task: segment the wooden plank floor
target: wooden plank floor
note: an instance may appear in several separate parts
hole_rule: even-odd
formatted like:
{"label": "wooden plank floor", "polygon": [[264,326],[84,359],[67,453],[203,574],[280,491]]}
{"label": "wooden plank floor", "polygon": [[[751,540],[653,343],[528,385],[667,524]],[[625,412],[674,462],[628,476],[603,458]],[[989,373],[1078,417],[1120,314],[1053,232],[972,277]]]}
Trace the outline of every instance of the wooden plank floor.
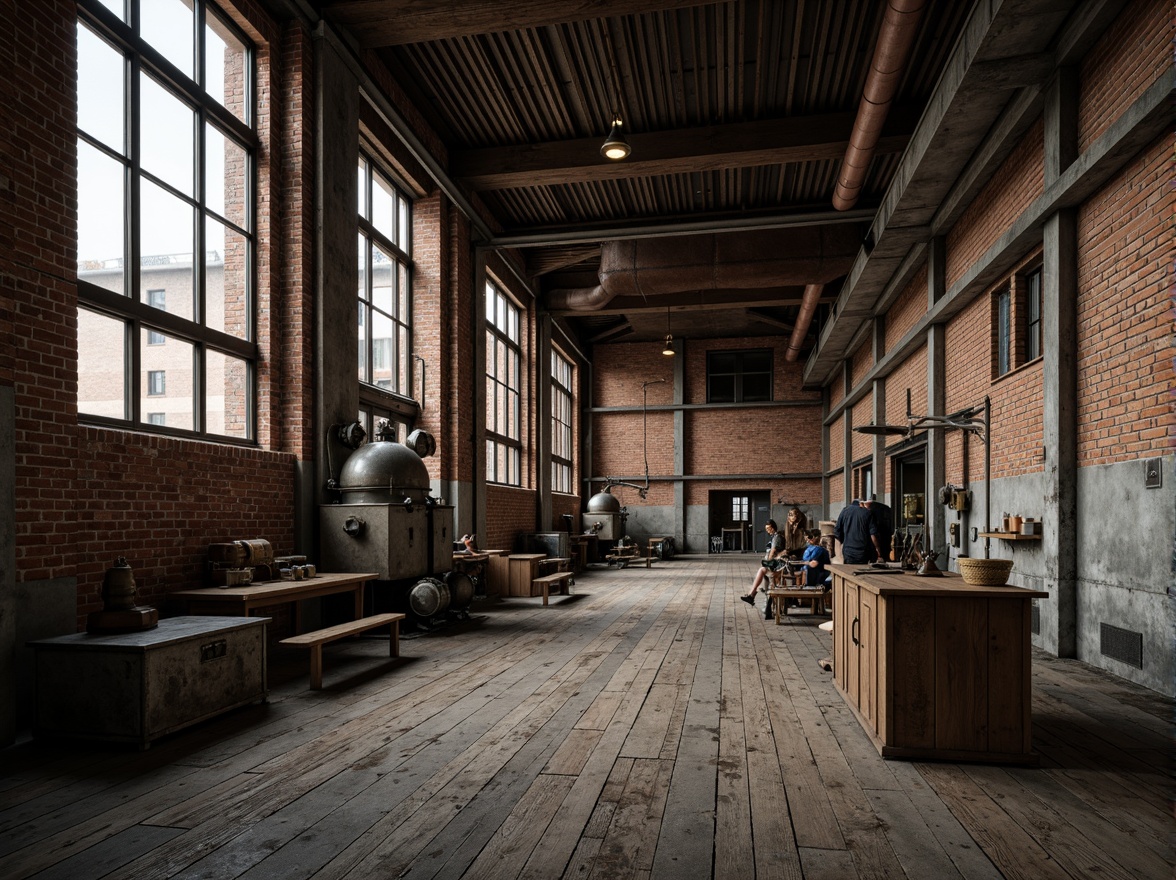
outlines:
{"label": "wooden plank floor", "polygon": [[1150,878],[1173,877],[1172,701],[1081,664],[1037,654],[1034,659],[1034,740],[1042,765],[1036,769],[882,761],[817,661],[831,653],[831,638],[803,611],[779,628],[739,600],[757,564],[750,554],[677,558],[649,569],[597,570],[580,577],[571,597],[478,601],[471,620],[402,643],[402,658],[389,659],[386,640],[362,639],[326,649],[324,690],[308,691],[304,654],[271,654],[271,699],[161,740],[149,750],[25,741],[0,752],[0,876],[6,879],[195,878],[270,880],[301,878],[666,878]]}

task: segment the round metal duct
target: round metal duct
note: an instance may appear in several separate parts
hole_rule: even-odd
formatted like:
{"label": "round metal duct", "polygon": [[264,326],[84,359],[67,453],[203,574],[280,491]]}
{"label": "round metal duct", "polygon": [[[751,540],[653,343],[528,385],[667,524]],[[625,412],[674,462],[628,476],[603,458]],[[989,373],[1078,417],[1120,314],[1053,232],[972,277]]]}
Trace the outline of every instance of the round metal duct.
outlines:
{"label": "round metal duct", "polygon": [[591,497],[587,504],[587,511],[590,513],[619,513],[621,506],[619,500],[612,495],[607,491],[603,491]]}
{"label": "round metal duct", "polygon": [[409,596],[409,606],[414,614],[423,618],[431,618],[447,610],[450,604],[450,590],[446,584],[434,578],[424,578],[414,585]]}
{"label": "round metal duct", "polygon": [[342,467],[339,483],[344,503],[401,503],[406,499],[424,503],[429,491],[429,475],[426,467],[417,453],[402,444],[392,441],[378,441],[363,446],[350,455]]}

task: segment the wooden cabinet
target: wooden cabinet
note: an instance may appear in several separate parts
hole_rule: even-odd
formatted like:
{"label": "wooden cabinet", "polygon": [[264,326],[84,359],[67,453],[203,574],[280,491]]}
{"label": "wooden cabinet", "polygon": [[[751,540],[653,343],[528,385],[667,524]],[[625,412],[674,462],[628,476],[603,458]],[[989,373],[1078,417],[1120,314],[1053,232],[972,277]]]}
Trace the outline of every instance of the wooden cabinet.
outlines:
{"label": "wooden cabinet", "polygon": [[546,558],[546,554],[512,554],[509,558],[509,596],[514,597],[528,597],[542,594],[541,588],[537,588],[532,592],[534,579],[540,576],[540,561]]}
{"label": "wooden cabinet", "polygon": [[832,565],[834,585],[834,668],[836,685],[883,756],[1006,763],[1032,763],[1030,703],[1030,600],[1049,594],[1010,586],[975,588],[950,572],[939,578],[922,578],[909,574],[855,574],[856,566]]}
{"label": "wooden cabinet", "polygon": [[154,739],[238,706],[266,698],[266,618],[180,617],[161,620],[156,628],[135,633],[102,635],[79,633],[30,642],[35,658],[35,734],[62,736],[135,743],[146,748]]}

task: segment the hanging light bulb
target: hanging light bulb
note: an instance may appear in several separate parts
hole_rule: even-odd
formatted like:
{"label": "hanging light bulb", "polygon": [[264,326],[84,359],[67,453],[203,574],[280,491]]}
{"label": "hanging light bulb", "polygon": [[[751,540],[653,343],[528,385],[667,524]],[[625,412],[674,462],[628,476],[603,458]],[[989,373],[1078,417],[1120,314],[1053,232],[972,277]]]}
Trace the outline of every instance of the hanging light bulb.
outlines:
{"label": "hanging light bulb", "polygon": [[602,145],[600,151],[602,156],[610,160],[619,161],[628,157],[631,152],[631,147],[625,138],[621,130],[623,125],[620,115],[616,114],[613,119],[611,130],[606,140]]}
{"label": "hanging light bulb", "polygon": [[674,356],[673,338],[670,329],[670,309],[667,307],[667,331],[663,346],[662,354],[666,356]]}

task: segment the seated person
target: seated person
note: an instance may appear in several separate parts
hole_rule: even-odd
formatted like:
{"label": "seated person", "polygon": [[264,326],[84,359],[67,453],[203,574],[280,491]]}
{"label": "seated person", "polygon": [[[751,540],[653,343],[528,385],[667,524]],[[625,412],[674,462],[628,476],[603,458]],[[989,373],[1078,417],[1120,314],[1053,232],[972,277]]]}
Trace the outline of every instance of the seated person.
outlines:
{"label": "seated person", "polygon": [[805,587],[824,587],[827,577],[826,566],[831,563],[828,552],[821,543],[821,533],[819,529],[812,529],[805,534],[808,544],[804,552],[803,560],[805,567]]}
{"label": "seated person", "polygon": [[785,549],[789,559],[800,559],[806,548],[807,517],[798,507],[792,507],[788,514],[787,521],[783,529]]}
{"label": "seated person", "polygon": [[[769,536],[769,543],[766,556],[754,579],[750,592],[740,596],[741,600],[754,606],[755,596],[768,572],[777,570],[785,564],[784,559],[786,555],[783,536],[778,532],[775,520],[769,520],[765,525],[765,530]],[[770,611],[770,601],[767,609]]]}

